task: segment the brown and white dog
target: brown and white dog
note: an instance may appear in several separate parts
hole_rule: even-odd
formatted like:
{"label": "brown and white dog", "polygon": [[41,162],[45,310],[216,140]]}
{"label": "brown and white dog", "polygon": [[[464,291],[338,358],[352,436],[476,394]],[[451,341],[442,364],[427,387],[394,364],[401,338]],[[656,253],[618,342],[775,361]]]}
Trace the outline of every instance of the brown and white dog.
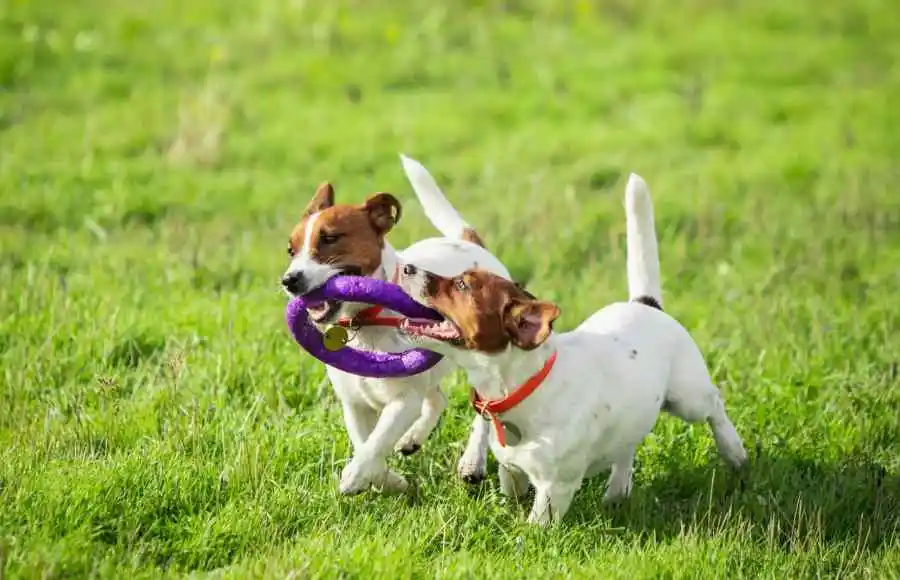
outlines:
{"label": "brown and white dog", "polygon": [[[402,165],[427,215],[445,237],[425,239],[398,253],[385,238],[401,217],[401,203],[390,193],[374,193],[362,205],[336,204],[332,185],[321,184],[290,235],[288,252],[292,260],[281,280],[284,289],[290,296],[301,296],[323,285],[330,278],[339,274],[365,276],[396,282],[407,264],[452,277],[470,268],[480,267],[509,280],[510,276],[505,266],[484,247],[475,231],[459,216],[421,164],[401,154]],[[343,494],[358,493],[374,485],[387,491],[404,491],[408,485],[404,478],[388,468],[386,460],[395,448],[405,455],[418,451],[436,425],[448,402],[440,387],[440,382],[455,366],[446,359],[428,371],[407,378],[377,379],[356,376],[328,366],[327,374],[340,401],[354,456],[342,472],[339,488]],[[410,347],[397,330],[399,315],[356,303],[328,302],[308,312],[319,329],[335,323],[354,328],[348,346],[363,350],[400,353]],[[482,480],[485,472],[488,432],[484,422],[477,418],[458,467],[459,476],[471,484]]]}

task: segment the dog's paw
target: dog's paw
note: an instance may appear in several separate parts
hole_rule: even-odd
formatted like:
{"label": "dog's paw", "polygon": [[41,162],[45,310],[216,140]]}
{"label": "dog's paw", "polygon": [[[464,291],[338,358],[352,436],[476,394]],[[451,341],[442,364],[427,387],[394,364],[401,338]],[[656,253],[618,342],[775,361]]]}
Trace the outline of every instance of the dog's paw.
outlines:
{"label": "dog's paw", "polygon": [[464,456],[459,460],[457,471],[459,477],[468,485],[477,485],[484,481],[486,477],[486,472],[484,462],[472,460]]}
{"label": "dog's paw", "polygon": [[533,508],[529,514],[526,522],[531,525],[535,525],[541,527],[548,527],[552,522],[551,514],[549,509],[545,509],[539,512]]}
{"label": "dog's paw", "polygon": [[408,481],[401,475],[391,470],[387,470],[384,477],[379,486],[381,491],[384,493],[393,494],[401,494],[406,492],[409,487]]}
{"label": "dog's paw", "polygon": [[395,447],[396,451],[405,456],[409,456],[414,454],[420,450],[422,446],[415,438],[407,434],[399,441]]}
{"label": "dog's paw", "polygon": [[366,490],[375,482],[380,479],[384,480],[387,469],[386,465],[383,461],[371,460],[360,460],[354,457],[342,472],[339,486],[339,490],[342,495],[351,495],[360,493]]}
{"label": "dog's paw", "polygon": [[632,489],[632,480],[630,476],[619,480],[611,480],[608,484],[602,500],[603,504],[612,505],[619,503],[630,497]]}
{"label": "dog's paw", "polygon": [[729,455],[726,455],[726,460],[733,471],[742,471],[747,467],[749,459],[748,453],[742,445],[736,445]]}

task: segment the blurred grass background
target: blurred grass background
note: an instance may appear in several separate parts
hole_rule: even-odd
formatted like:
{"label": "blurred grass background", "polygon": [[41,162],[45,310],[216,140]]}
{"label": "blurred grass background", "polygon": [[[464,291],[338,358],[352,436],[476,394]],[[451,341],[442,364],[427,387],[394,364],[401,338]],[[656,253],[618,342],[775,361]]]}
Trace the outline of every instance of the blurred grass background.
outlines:
{"label": "blurred grass background", "polygon": [[[690,0],[683,2],[492,0],[435,3],[283,0],[173,2],[1,0],[0,19],[0,577],[150,577],[189,574],[218,577],[892,577],[900,567],[897,360],[900,204],[895,185],[900,147],[900,7],[892,2]],[[338,408],[321,366],[300,352],[284,330],[279,283],[287,234],[319,182],[331,180],[340,201],[357,202],[374,190],[394,192],[404,203],[404,218],[390,239],[397,248],[435,233],[415,202],[396,156],[401,151],[421,160],[491,248],[537,295],[560,302],[565,330],[607,302],[625,296],[623,190],[629,171],[646,177],[654,197],[667,309],[693,331],[754,457],[746,481],[738,482],[721,467],[707,432],[664,418],[640,451],[634,497],[618,510],[601,508],[602,480],[584,486],[565,525],[545,532],[526,528],[522,511],[499,498],[494,478],[473,493],[456,481],[454,468],[469,421],[463,375],[450,382],[451,407],[422,453],[393,463],[417,483],[418,493],[408,498],[338,498],[335,479],[350,451]]]}

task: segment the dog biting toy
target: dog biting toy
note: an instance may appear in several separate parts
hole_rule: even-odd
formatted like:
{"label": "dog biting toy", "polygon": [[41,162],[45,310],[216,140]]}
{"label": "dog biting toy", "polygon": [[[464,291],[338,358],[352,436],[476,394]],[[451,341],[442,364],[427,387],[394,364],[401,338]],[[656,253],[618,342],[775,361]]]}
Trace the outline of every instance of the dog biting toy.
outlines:
{"label": "dog biting toy", "polygon": [[355,375],[373,378],[391,378],[412,376],[430,369],[442,359],[442,355],[425,349],[411,349],[401,353],[367,352],[345,346],[348,332],[342,327],[331,327],[324,337],[312,323],[306,309],[327,300],[373,304],[390,309],[410,318],[437,320],[443,320],[442,316],[435,311],[417,303],[396,284],[362,276],[337,276],[331,278],[320,288],[302,297],[291,299],[286,308],[286,321],[296,342],[314,357],[331,366]]}

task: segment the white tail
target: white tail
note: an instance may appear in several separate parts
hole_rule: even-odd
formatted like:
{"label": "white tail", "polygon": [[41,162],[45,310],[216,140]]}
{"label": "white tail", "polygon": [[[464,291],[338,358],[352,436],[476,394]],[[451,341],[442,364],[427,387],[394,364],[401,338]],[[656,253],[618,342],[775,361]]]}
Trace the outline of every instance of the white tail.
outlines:
{"label": "white tail", "polygon": [[627,184],[625,197],[627,236],[627,274],[630,300],[645,296],[653,298],[662,306],[662,293],[660,277],[660,266],[652,203],[648,187],[643,179],[636,174],[632,173]]}
{"label": "white tail", "polygon": [[417,198],[422,206],[426,216],[437,229],[446,237],[460,239],[463,235],[465,229],[474,229],[463,219],[444,195],[432,176],[421,163],[401,153],[400,157],[404,170]]}

